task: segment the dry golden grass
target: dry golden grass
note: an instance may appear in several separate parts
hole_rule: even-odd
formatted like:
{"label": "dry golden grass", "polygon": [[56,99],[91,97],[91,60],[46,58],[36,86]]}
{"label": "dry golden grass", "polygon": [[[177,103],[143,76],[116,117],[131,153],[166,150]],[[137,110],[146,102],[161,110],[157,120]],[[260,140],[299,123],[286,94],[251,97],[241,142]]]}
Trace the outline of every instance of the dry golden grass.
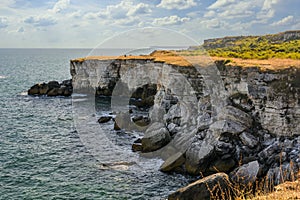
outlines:
{"label": "dry golden grass", "polygon": [[298,180],[294,182],[286,182],[275,187],[275,191],[271,193],[263,195],[261,195],[251,198],[248,199],[251,200],[293,200],[300,199],[300,181]]}
{"label": "dry golden grass", "polygon": [[232,58],[227,59],[229,58],[216,57],[212,57],[213,60],[230,60],[230,65],[236,65],[244,67],[251,67],[256,66],[261,68],[262,69],[267,69],[274,70],[287,68],[291,67],[291,66],[300,68],[300,60],[288,59],[273,58],[265,60],[254,59],[250,59]]}
{"label": "dry golden grass", "polygon": [[258,67],[262,70],[275,70],[287,68],[291,67],[291,66],[300,68],[300,60],[288,59],[283,59],[275,58],[264,60],[252,59],[230,58],[216,57],[212,57],[205,55],[190,56],[184,55],[180,55],[180,52],[164,51],[155,51],[149,55],[141,55],[135,56],[131,55],[115,56],[91,56],[83,58],[75,59],[71,61],[78,62],[82,62],[86,60],[152,60],[155,62],[164,62],[168,64],[181,66],[184,67],[188,67],[192,66],[196,64],[203,66],[208,66],[217,60],[231,60],[227,65],[246,67]]}
{"label": "dry golden grass", "polygon": [[131,55],[115,56],[91,56],[83,58],[80,58],[72,60],[73,61],[78,62],[82,62],[86,60],[152,60],[155,62],[163,62],[174,65],[183,66],[183,67],[192,66],[192,64],[182,57],[177,55],[173,52],[169,51],[155,51],[149,55],[141,55],[135,56]]}

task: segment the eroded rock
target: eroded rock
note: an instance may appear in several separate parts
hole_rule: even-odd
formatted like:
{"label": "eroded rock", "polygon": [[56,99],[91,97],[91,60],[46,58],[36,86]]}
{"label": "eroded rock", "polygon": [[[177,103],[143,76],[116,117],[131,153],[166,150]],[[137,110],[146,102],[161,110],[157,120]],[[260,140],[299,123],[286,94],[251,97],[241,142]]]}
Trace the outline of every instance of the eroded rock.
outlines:
{"label": "eroded rock", "polygon": [[169,133],[164,124],[159,122],[154,122],[156,123],[151,124],[149,128],[147,129],[143,138],[142,137],[142,142],[143,152],[149,152],[157,150],[161,148],[170,142],[171,138]]}
{"label": "eroded rock", "polygon": [[168,200],[197,200],[224,199],[229,199],[227,200],[233,199],[232,193],[231,190],[231,184],[228,177],[225,173],[217,173],[201,179],[193,183],[192,183],[185,187],[180,189],[173,193],[168,196]]}

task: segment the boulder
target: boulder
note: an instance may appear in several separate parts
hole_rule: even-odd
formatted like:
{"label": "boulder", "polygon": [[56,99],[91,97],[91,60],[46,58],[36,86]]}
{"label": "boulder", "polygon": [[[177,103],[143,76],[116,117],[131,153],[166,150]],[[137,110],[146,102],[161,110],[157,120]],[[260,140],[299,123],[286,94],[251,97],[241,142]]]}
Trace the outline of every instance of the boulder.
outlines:
{"label": "boulder", "polygon": [[221,120],[217,121],[211,125],[211,128],[215,130],[217,130],[221,133],[230,133],[234,135],[238,135],[240,133],[244,131],[250,127],[245,126],[244,124],[237,121],[236,121],[229,119],[223,119],[225,120]]}
{"label": "boulder", "polygon": [[237,168],[230,173],[230,178],[234,183],[239,185],[240,186],[251,186],[256,181],[257,177],[260,167],[258,161],[252,161]]}
{"label": "boulder", "polygon": [[213,164],[208,168],[209,172],[215,172],[213,173],[222,172],[228,172],[232,169],[233,169],[236,164],[236,163],[233,158],[228,158],[226,159],[219,159],[213,162]]}
{"label": "boulder", "polygon": [[129,113],[120,113],[115,117],[114,130],[119,130],[121,129],[126,130],[130,130],[131,121]]}
{"label": "boulder", "polygon": [[63,95],[66,96],[71,96],[73,92],[73,91],[72,87],[66,87],[66,89],[64,91]]}
{"label": "boulder", "polygon": [[49,89],[48,84],[44,83],[40,85],[39,92],[40,95],[46,95]]}
{"label": "boulder", "polygon": [[157,150],[161,148],[170,142],[171,138],[169,133],[164,124],[159,122],[154,122],[156,123],[151,124],[146,131],[144,137],[142,138],[142,142],[143,152],[149,152]]}
{"label": "boulder", "polygon": [[142,144],[138,143],[133,143],[132,146],[132,150],[133,152],[142,151]]}
{"label": "boulder", "polygon": [[178,167],[182,166],[184,164],[185,160],[184,154],[182,152],[178,152],[176,153],[170,157],[161,165],[160,170],[160,171],[165,172],[169,172],[177,168]]}
{"label": "boulder", "polygon": [[213,142],[209,140],[203,139],[205,140],[195,141],[191,144],[186,153],[186,158],[185,167],[188,173],[196,175],[200,175],[200,172],[205,172],[213,157],[215,150]]}
{"label": "boulder", "polygon": [[59,88],[52,88],[54,89],[50,89],[47,94],[47,96],[58,96],[59,94]]}
{"label": "boulder", "polygon": [[193,183],[192,183],[185,187],[180,189],[173,193],[168,196],[168,200],[200,200],[221,199],[233,199],[233,198],[231,190],[231,184],[228,177],[225,173],[218,173],[206,177],[199,180]]}
{"label": "boulder", "polygon": [[102,116],[98,119],[98,123],[105,123],[109,122],[112,118],[111,116]]}
{"label": "boulder", "polygon": [[49,83],[48,81],[48,85],[47,83],[49,90],[56,88],[60,88],[60,86],[59,82],[55,81],[50,81]]}
{"label": "boulder", "polygon": [[66,80],[62,81],[62,85],[64,85],[68,87],[69,85],[69,87],[72,86],[72,79],[68,79],[70,80]]}
{"label": "boulder", "polygon": [[219,120],[212,124],[211,127],[216,130],[218,130],[222,133],[226,133],[224,132],[230,133],[236,135],[241,133],[252,126],[253,121],[250,115],[246,113],[239,109],[232,106],[226,106],[219,114],[218,118]]}
{"label": "boulder", "polygon": [[257,146],[259,141],[258,139],[249,133],[248,132],[244,132],[240,134],[239,137],[243,144],[249,147],[249,148],[253,148]]}
{"label": "boulder", "polygon": [[118,131],[121,130],[121,129],[115,120],[114,125],[114,130]]}
{"label": "boulder", "polygon": [[32,86],[28,91],[28,95],[38,95],[40,90],[40,84],[36,84]]}

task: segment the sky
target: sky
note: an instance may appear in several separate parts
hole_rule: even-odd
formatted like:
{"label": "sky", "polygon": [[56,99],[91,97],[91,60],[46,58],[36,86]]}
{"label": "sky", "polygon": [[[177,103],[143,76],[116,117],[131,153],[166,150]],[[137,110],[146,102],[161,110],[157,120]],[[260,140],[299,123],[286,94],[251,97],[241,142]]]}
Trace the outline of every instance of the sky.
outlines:
{"label": "sky", "polygon": [[[127,31],[147,27],[162,28],[165,30],[171,30],[191,38],[200,43],[205,39],[228,36],[243,35],[256,35],[274,33],[290,30],[300,30],[300,0],[142,0],[138,1],[134,0],[24,0],[1,0],[0,5],[0,48],[93,48],[110,38]],[[166,34],[159,39],[173,39]]]}

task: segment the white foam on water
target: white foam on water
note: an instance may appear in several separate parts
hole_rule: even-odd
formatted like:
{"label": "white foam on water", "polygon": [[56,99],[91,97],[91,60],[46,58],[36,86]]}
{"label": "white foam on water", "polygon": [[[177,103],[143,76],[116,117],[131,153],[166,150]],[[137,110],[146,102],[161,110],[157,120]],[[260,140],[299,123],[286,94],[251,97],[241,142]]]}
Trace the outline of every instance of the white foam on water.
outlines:
{"label": "white foam on water", "polygon": [[8,77],[5,76],[1,76],[0,74],[0,79],[4,79]]}
{"label": "white foam on water", "polygon": [[28,95],[27,91],[24,91],[19,94],[22,96],[27,96]]}

